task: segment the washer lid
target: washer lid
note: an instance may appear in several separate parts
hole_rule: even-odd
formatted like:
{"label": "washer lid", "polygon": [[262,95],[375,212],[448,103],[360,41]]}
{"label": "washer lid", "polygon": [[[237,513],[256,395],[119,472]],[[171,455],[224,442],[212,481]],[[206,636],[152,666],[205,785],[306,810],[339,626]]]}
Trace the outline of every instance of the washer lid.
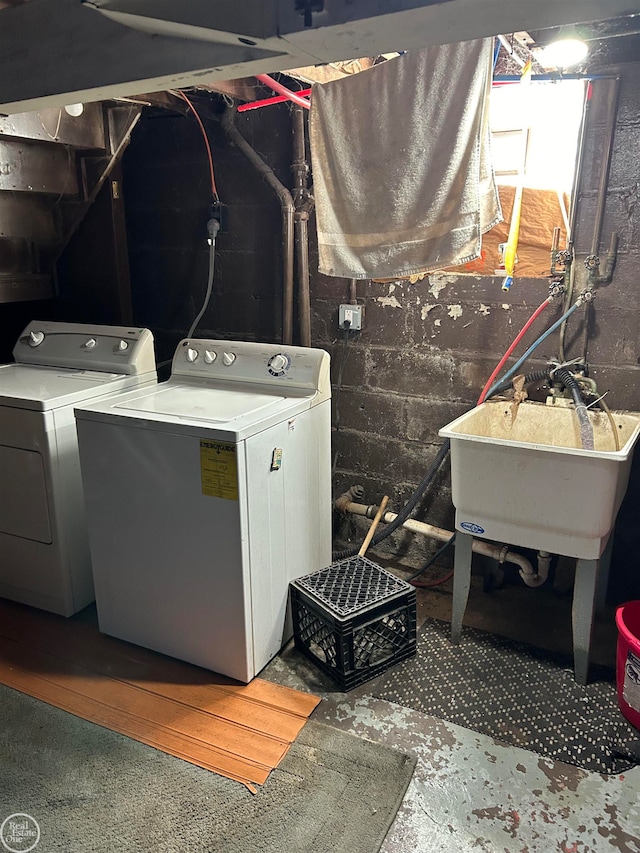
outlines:
{"label": "washer lid", "polygon": [[128,410],[133,414],[137,413],[176,417],[181,419],[200,420],[221,424],[240,419],[255,420],[271,414],[273,410],[289,400],[283,396],[239,390],[223,389],[166,383],[149,394],[116,404],[112,408]]}
{"label": "washer lid", "polygon": [[89,370],[78,370],[21,364],[0,365],[0,405],[11,406],[17,408],[44,411],[84,401],[120,388],[124,388],[139,384],[140,377]]}
{"label": "washer lid", "polygon": [[263,392],[257,387],[242,387],[216,386],[201,382],[187,382],[172,378],[164,383],[143,389],[137,389],[107,400],[84,404],[75,408],[76,419],[105,422],[136,428],[163,430],[186,435],[207,433],[223,440],[239,441],[281,422],[292,419],[311,408],[314,394],[303,397],[278,395]]}

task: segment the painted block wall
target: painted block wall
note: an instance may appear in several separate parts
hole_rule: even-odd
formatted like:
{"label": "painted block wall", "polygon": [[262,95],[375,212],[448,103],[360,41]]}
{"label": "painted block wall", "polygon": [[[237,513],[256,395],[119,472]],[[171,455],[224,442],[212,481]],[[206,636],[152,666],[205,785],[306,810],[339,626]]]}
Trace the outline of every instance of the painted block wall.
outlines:
{"label": "painted block wall", "polygon": [[[509,295],[502,292],[498,278],[436,273],[420,283],[357,283],[357,298],[365,307],[365,329],[345,347],[337,326],[338,304],[349,299],[348,281],[319,275],[311,223],[312,344],[326,348],[333,356],[334,420],[339,413],[340,429],[334,436],[336,496],[353,483],[363,483],[367,502],[375,503],[386,492],[397,509],[418,482],[439,447],[438,429],[474,404],[485,380],[513,337],[547,293],[545,279],[518,280]],[[205,231],[210,193],[205,152],[195,122],[182,116],[149,111],[136,131],[123,163],[134,323],[151,326],[158,342],[158,360],[168,359],[199,308],[206,284],[207,258]],[[201,336],[279,341],[281,337],[281,278],[280,211],[277,200],[240,153],[229,144],[215,118],[206,122],[213,148],[219,192],[228,209],[228,229],[219,236],[213,299],[200,327]],[[590,369],[613,407],[640,410],[640,310],[637,303],[640,220],[638,201],[640,149],[640,63],[629,62],[600,71],[621,74],[622,82],[602,240],[603,251],[614,228],[621,238],[615,280],[597,294],[589,352]],[[638,510],[640,499],[640,453],[618,523],[611,588],[613,599],[640,597]],[[290,188],[291,127],[288,107],[281,106],[237,116],[239,129]],[[606,112],[606,92],[595,89],[590,112],[577,234],[578,261],[589,252]],[[453,519],[447,474],[444,470],[416,516],[449,526]],[[417,562],[434,549],[431,542],[400,535],[393,542],[407,561]],[[581,323],[574,321],[567,334],[568,356],[580,352]],[[533,368],[558,354],[554,337],[540,349]],[[531,342],[559,312],[554,306],[528,336]],[[355,533],[350,521],[336,526],[339,541]],[[338,373],[344,356],[338,413],[336,409]]]}
{"label": "painted block wall", "polygon": [[[208,266],[207,223],[211,198],[208,163],[202,138],[193,117],[158,111],[145,114],[125,155],[123,167],[134,319],[138,324],[151,326],[157,336],[159,360],[171,358],[177,342],[184,336],[202,304],[206,288]],[[230,339],[253,340],[274,340],[281,336],[281,275],[280,206],[274,194],[235,147],[230,146],[218,120],[209,120],[206,125],[213,151],[218,192],[225,209],[226,226],[217,237],[215,283],[211,303],[196,334]],[[291,127],[287,108],[271,111],[258,111],[236,121],[250,144],[267,160],[284,184],[291,186]]]}
{"label": "painted block wall", "polygon": [[[435,273],[419,283],[357,283],[358,301],[365,305],[365,329],[347,347],[340,396],[340,430],[334,442],[337,454],[335,485],[337,494],[353,482],[366,485],[365,503],[376,503],[383,493],[389,493],[396,508],[409,495],[439,447],[438,429],[474,405],[485,381],[518,330],[547,294],[545,279],[518,279],[509,294],[502,291],[500,278]],[[588,351],[589,370],[612,408],[640,411],[640,308],[637,301],[640,252],[640,63],[626,63],[600,72],[620,75],[622,80],[600,252],[603,257],[614,229],[620,240],[615,277],[610,285],[600,288],[595,302]],[[577,287],[581,290],[583,262],[590,249],[605,130],[609,81],[594,86],[587,130],[583,182],[580,190],[576,245],[578,260]],[[638,454],[617,528],[609,598],[621,600],[640,596],[638,508],[640,497],[640,458]],[[331,350],[336,376],[344,350],[337,332],[337,303],[348,300],[348,283],[316,274],[313,281],[313,342]],[[424,503],[425,519],[444,526],[453,523],[447,476],[443,475]],[[566,358],[581,355],[582,323],[580,313],[568,326]],[[556,335],[543,344],[529,364],[533,371],[558,355]],[[555,305],[540,318],[520,347],[519,354],[561,313]],[[341,528],[345,535],[353,531],[353,522]],[[553,487],[550,483],[549,500],[553,503]],[[417,558],[415,547],[409,556]]]}

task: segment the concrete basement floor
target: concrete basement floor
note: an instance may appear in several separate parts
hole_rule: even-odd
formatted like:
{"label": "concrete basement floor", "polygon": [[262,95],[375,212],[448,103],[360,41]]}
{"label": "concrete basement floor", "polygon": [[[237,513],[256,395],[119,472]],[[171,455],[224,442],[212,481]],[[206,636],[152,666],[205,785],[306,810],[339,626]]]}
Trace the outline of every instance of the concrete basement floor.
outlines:
{"label": "concrete basement floor", "polygon": [[[261,676],[323,697],[312,718],[371,740],[414,754],[419,762],[402,805],[384,843],[381,853],[432,853],[462,853],[478,851],[516,853],[603,853],[607,852],[640,853],[640,765],[617,777],[595,774],[499,742],[466,729],[374,697],[369,682],[347,694],[338,692],[332,682],[290,644],[270,663]],[[569,652],[571,648],[571,595],[544,588],[536,590],[512,584],[485,594],[481,577],[474,577],[464,624],[552,650]],[[418,590],[418,629],[429,616],[450,621],[451,582],[429,590]],[[593,661],[614,666],[616,633],[611,607],[598,617],[595,629]],[[433,568],[433,577],[442,576],[443,569]]]}

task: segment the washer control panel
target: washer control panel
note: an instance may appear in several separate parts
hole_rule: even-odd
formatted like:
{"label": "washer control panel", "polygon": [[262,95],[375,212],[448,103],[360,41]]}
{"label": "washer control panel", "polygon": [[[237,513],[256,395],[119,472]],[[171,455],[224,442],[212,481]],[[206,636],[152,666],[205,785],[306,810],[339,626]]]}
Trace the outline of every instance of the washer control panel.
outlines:
{"label": "washer control panel", "polygon": [[221,383],[240,383],[265,386],[271,392],[278,386],[288,395],[299,395],[319,392],[328,396],[330,392],[329,375],[329,355],[322,349],[287,346],[280,344],[263,344],[248,342],[188,339],[181,342],[176,349],[172,366],[172,376],[188,376],[204,380],[208,379],[217,385]]}
{"label": "washer control panel", "polygon": [[153,336],[149,330],[137,328],[33,321],[25,329],[14,347],[13,355],[16,362],[20,363],[54,367],[101,371],[129,375],[138,375],[156,372]]}

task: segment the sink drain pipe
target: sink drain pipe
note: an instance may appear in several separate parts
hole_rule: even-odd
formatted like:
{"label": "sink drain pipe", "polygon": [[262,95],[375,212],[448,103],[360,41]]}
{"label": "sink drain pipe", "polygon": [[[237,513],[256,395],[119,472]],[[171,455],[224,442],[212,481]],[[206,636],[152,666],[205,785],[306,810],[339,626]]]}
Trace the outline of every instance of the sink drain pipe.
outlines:
{"label": "sink drain pipe", "polygon": [[[473,552],[496,560],[500,563],[508,562],[517,566],[521,577],[527,586],[534,587],[540,586],[547,579],[548,571],[548,563],[544,561],[539,561],[539,572],[535,571],[530,561],[522,555],[509,550],[507,546],[496,544],[474,538],[472,546]],[[423,522],[408,518],[401,526],[410,531],[443,542],[450,540],[453,534],[451,531]],[[377,511],[377,506],[360,504],[352,501],[353,492],[350,490],[335,500],[335,506],[339,511],[372,519]],[[392,512],[385,512],[380,521],[389,524],[395,521],[397,514]]]}

